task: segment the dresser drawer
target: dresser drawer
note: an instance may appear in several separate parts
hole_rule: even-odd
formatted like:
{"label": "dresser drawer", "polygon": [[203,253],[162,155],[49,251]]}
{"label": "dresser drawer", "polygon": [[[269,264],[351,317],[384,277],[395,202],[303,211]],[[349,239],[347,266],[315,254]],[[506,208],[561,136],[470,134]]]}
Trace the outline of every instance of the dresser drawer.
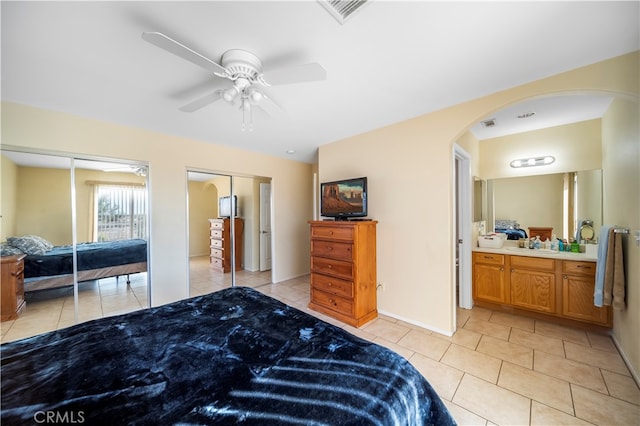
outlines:
{"label": "dresser drawer", "polygon": [[325,275],[317,274],[311,274],[311,286],[319,290],[348,298],[352,298],[354,296],[353,289],[353,282],[336,278]]}
{"label": "dresser drawer", "polygon": [[222,249],[223,247],[223,240],[215,239],[211,239],[211,248]]}
{"label": "dresser drawer", "polygon": [[312,301],[318,304],[326,307],[330,309],[341,313],[347,315],[353,315],[353,301],[349,299],[345,299],[313,288],[312,287],[311,292]]}
{"label": "dresser drawer", "polygon": [[595,262],[575,261],[563,261],[563,272],[566,273],[571,274],[586,275],[595,276],[596,264]]}
{"label": "dresser drawer", "polygon": [[352,261],[353,245],[349,243],[323,240],[312,240],[311,245],[311,254],[313,255],[329,257],[347,261]]}
{"label": "dresser drawer", "polygon": [[223,230],[221,229],[211,229],[210,232],[210,237],[213,238],[218,239],[222,239],[223,237]]}
{"label": "dresser drawer", "polygon": [[211,230],[216,229],[223,229],[224,225],[224,222],[222,221],[218,221],[220,222],[210,222],[210,228]]}
{"label": "dresser drawer", "polygon": [[311,238],[325,238],[345,240],[353,240],[353,228],[349,227],[341,227],[319,226],[314,226],[311,230]]}
{"label": "dresser drawer", "polygon": [[511,256],[511,267],[514,268],[529,269],[533,269],[551,272],[555,270],[555,259],[524,256]]}
{"label": "dresser drawer", "polygon": [[353,263],[332,259],[313,256],[311,258],[311,270],[315,273],[326,274],[352,280],[353,278]]}
{"label": "dresser drawer", "polygon": [[210,252],[210,256],[213,257],[221,259],[223,258],[223,253],[224,253],[222,249],[219,249],[211,248]]}
{"label": "dresser drawer", "polygon": [[211,257],[211,266],[215,268],[222,269],[224,268],[223,259],[221,258]]}
{"label": "dresser drawer", "polygon": [[504,264],[504,255],[484,252],[474,252],[474,262],[479,263],[489,264],[502,265]]}

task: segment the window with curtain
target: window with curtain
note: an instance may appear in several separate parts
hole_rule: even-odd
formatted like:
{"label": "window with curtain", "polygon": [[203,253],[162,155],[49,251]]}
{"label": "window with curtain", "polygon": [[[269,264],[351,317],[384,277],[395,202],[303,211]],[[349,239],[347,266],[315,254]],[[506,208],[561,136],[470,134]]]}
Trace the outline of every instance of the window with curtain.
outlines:
{"label": "window with curtain", "polygon": [[137,238],[147,239],[147,190],[145,186],[130,184],[96,184],[95,189],[94,200],[93,241],[110,241]]}

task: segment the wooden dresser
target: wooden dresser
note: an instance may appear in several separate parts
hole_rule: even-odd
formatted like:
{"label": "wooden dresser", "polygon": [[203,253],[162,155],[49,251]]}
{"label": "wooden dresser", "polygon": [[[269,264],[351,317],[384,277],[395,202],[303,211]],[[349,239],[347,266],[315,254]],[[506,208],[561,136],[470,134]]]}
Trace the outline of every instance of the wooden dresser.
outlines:
{"label": "wooden dresser", "polygon": [[[213,269],[217,271],[226,273],[231,271],[231,222],[229,218],[220,218],[216,219],[209,219],[210,225],[210,262]],[[243,227],[244,223],[243,219],[235,218],[235,267],[236,271],[243,269]]]}
{"label": "wooden dresser", "polygon": [[309,307],[353,326],[359,327],[377,317],[376,272],[376,221],[311,221],[311,290]]}
{"label": "wooden dresser", "polygon": [[1,274],[0,278],[1,290],[0,320],[4,321],[16,319],[20,313],[24,308],[26,304],[24,298],[24,262],[23,260],[26,255],[21,255],[5,256],[1,257]]}

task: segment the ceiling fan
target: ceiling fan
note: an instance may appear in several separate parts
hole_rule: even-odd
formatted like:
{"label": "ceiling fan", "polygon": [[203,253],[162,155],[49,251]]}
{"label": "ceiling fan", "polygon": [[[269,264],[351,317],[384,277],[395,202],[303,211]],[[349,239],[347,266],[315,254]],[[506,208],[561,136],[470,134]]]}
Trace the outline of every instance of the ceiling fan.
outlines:
{"label": "ceiling fan", "polygon": [[180,107],[180,111],[193,112],[221,99],[232,105],[238,105],[243,112],[242,130],[245,130],[248,115],[249,130],[252,130],[252,116],[253,108],[259,108],[263,107],[280,109],[280,107],[268,93],[265,88],[271,86],[325,80],[327,75],[325,70],[319,63],[310,63],[272,70],[263,70],[261,60],[253,53],[240,49],[232,49],[225,52],[218,63],[200,54],[180,43],[159,32],[144,32],[141,37],[146,41],[197,65],[211,72],[214,76],[232,81],[232,86],[224,89],[218,89],[194,100]]}

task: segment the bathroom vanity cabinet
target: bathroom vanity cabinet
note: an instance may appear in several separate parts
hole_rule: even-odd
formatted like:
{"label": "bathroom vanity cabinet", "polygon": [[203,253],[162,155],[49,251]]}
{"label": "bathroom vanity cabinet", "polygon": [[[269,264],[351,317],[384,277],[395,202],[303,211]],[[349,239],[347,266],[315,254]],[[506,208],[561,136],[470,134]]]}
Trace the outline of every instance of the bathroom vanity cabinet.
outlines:
{"label": "bathroom vanity cabinet", "polygon": [[518,313],[528,313],[537,318],[570,323],[590,324],[599,326],[612,327],[612,314],[610,305],[599,308],[594,306],[595,271],[596,261],[570,260],[554,257],[515,255],[501,253],[499,249],[487,251],[473,251],[473,295],[475,303],[480,306]]}

